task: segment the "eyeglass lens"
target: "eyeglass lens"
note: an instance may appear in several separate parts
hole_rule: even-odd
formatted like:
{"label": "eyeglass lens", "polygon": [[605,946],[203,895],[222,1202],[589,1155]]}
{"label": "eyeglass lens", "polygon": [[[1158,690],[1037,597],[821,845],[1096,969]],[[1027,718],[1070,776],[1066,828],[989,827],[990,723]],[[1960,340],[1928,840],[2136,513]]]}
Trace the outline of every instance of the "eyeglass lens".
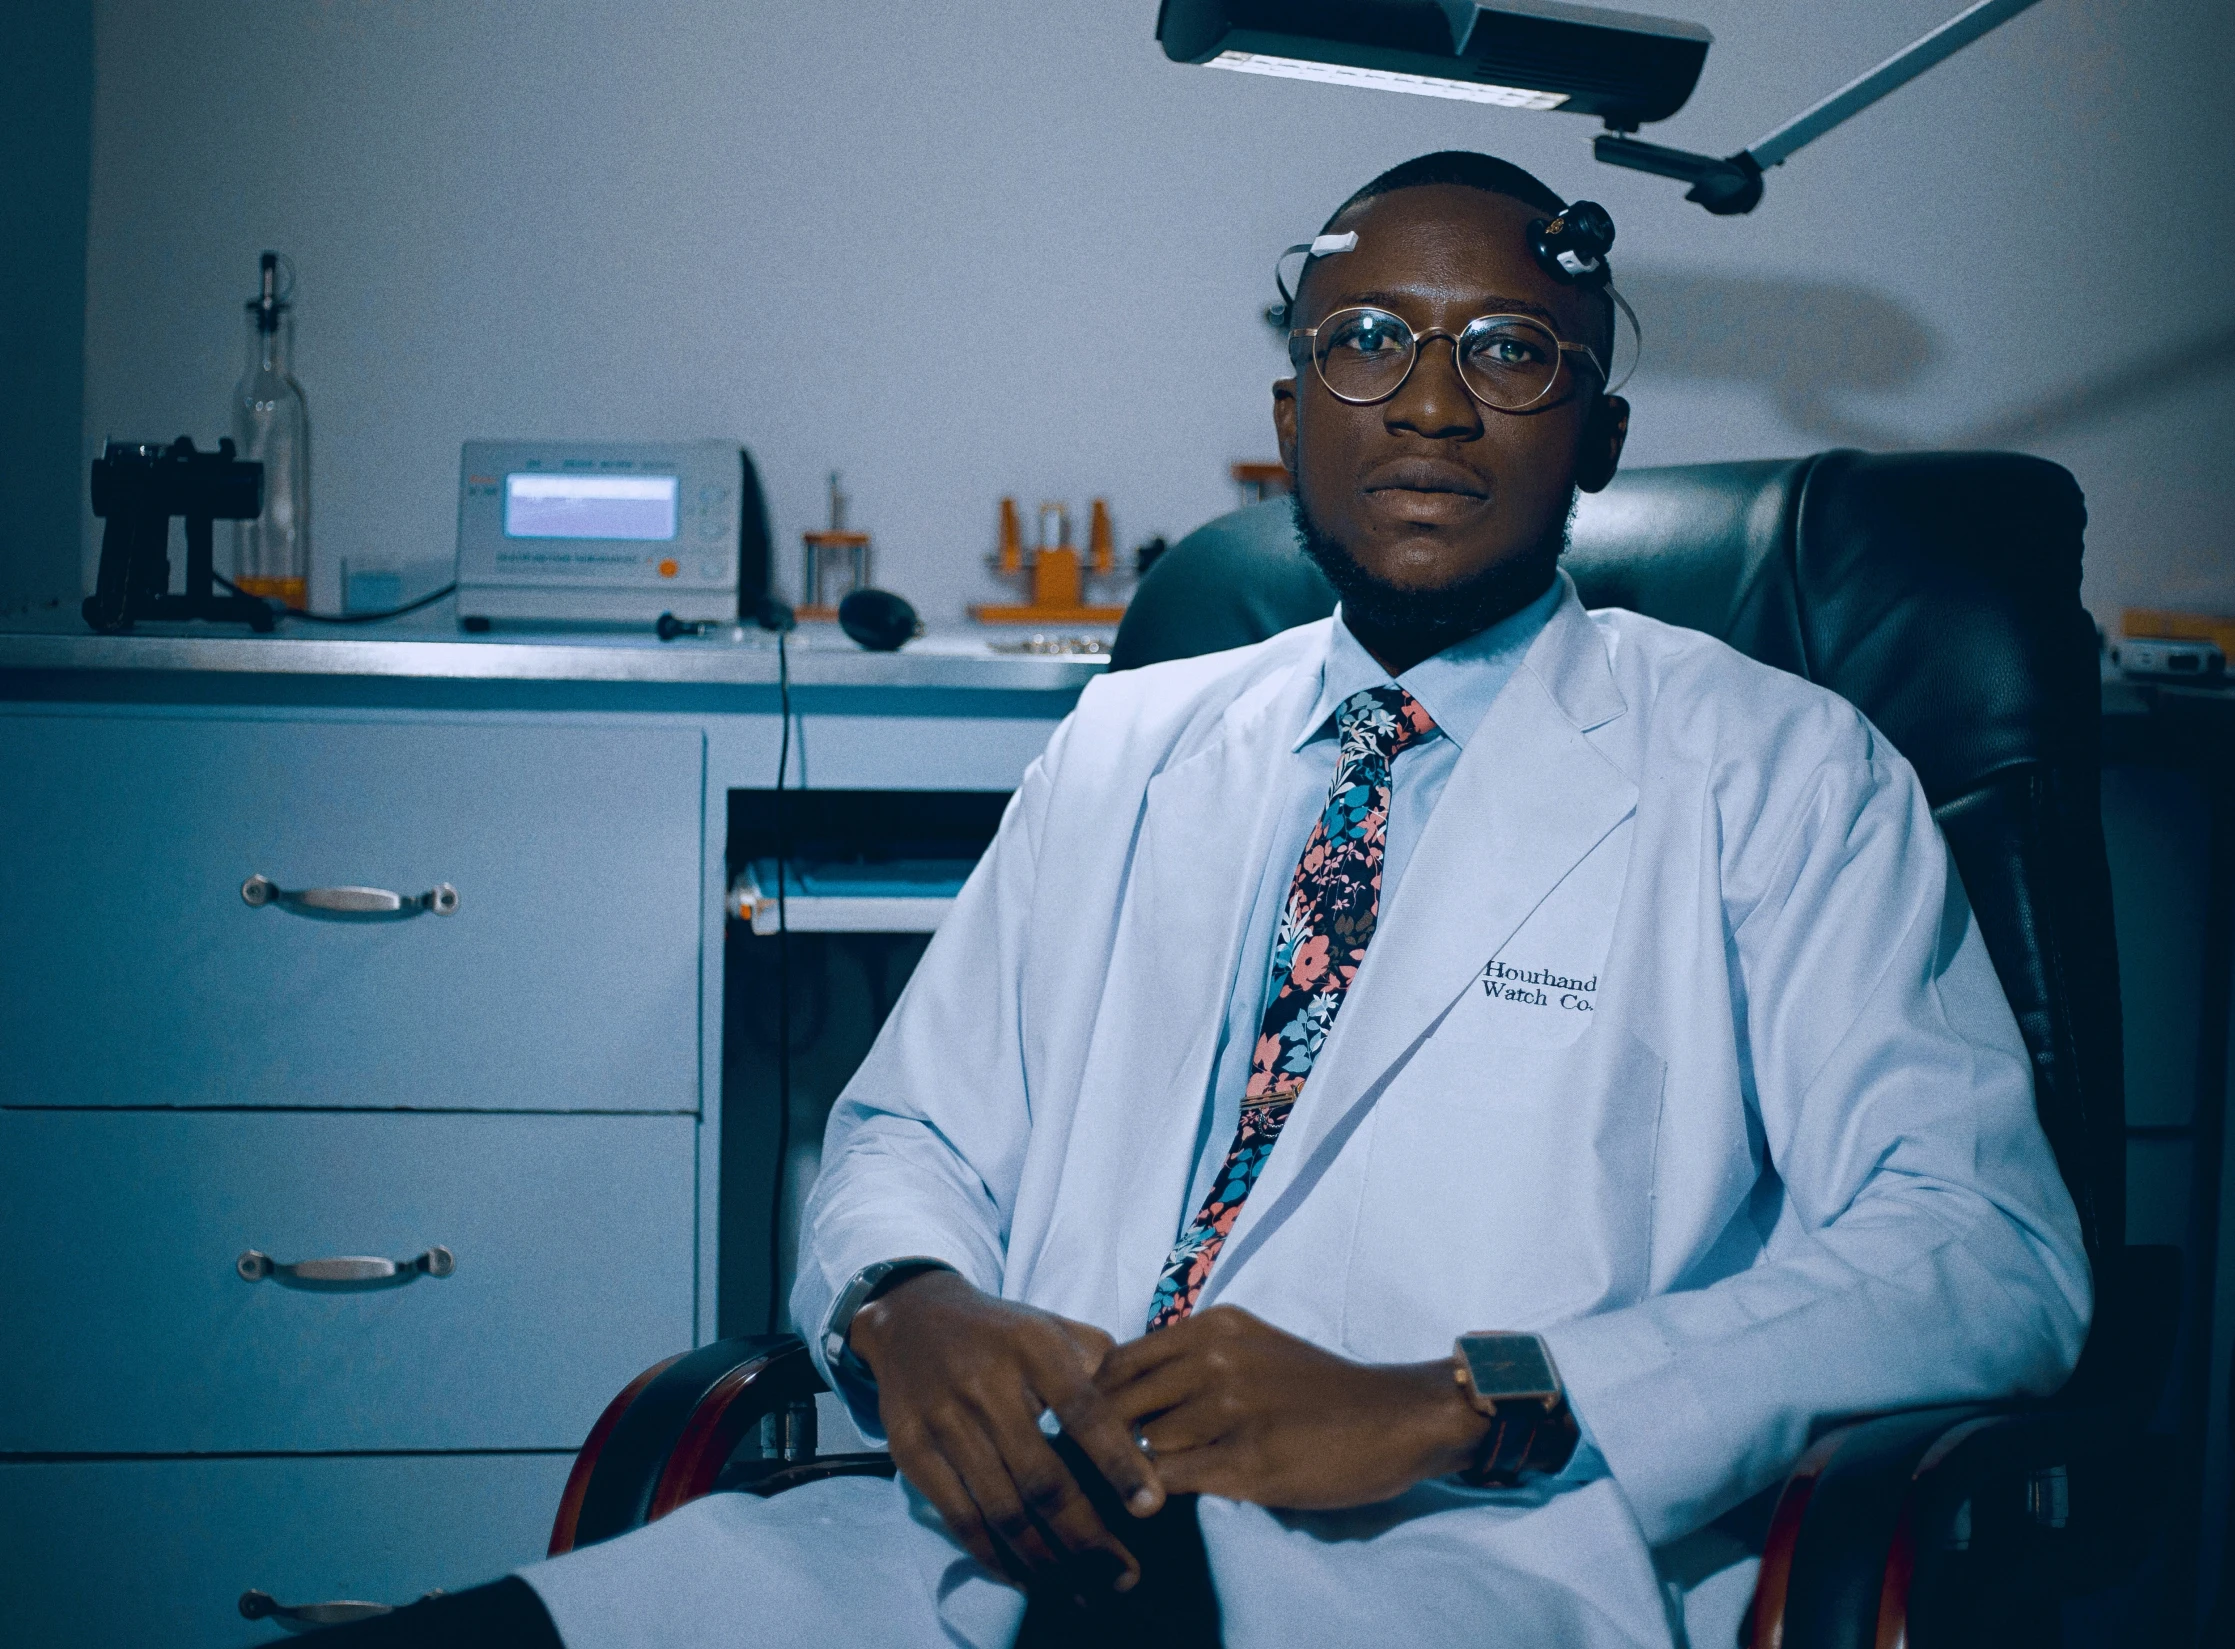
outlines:
{"label": "eyeglass lens", "polygon": [[[1470,323],[1462,332],[1454,353],[1465,386],[1480,402],[1495,409],[1518,410],[1540,401],[1551,390],[1562,360],[1558,340],[1549,328],[1525,316],[1485,316]],[[1338,398],[1362,405],[1377,402],[1394,394],[1412,367],[1419,348],[1410,327],[1399,317],[1384,310],[1363,307],[1337,312],[1320,325],[1314,343],[1315,360],[1324,385]]]}

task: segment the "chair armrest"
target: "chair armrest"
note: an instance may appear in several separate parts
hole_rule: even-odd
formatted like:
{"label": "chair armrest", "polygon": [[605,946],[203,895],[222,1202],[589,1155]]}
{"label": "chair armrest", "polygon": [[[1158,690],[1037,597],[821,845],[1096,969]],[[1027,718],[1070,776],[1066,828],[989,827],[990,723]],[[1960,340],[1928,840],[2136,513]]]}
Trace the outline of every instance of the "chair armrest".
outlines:
{"label": "chair armrest", "polygon": [[795,1335],[740,1337],[718,1341],[652,1366],[615,1398],[596,1422],[573,1464],[548,1549],[553,1557],[640,1526],[720,1487],[752,1487],[757,1481],[814,1460],[816,1441],[815,1394],[826,1389],[803,1344]]}
{"label": "chair armrest", "polygon": [[2167,1448],[2121,1411],[2049,1405],[2024,1408],[1954,1407],[1894,1414],[1842,1426],[1817,1439],[1788,1478],[1773,1516],[1743,1640],[1759,1649],[1860,1649],[1903,1641],[1916,1647],[2004,1640],[2015,1623],[2052,1617],[2060,1600],[2117,1582],[2137,1565],[2162,1510]]}

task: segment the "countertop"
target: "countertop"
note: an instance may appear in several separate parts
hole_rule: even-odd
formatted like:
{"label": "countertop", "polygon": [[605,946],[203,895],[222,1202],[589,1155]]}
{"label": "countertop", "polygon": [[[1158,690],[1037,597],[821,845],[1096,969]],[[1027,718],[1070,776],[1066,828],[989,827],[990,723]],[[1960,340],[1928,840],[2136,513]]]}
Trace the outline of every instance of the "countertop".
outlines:
{"label": "countertop", "polygon": [[[665,643],[643,633],[499,632],[463,635],[448,618],[415,616],[361,628],[284,621],[273,635],[255,636],[241,627],[209,624],[142,624],[124,635],[96,635],[72,613],[0,620],[0,671],[185,672],[200,675],[368,677],[428,680],[670,684],[682,686],[775,685],[780,670],[775,636],[742,626]],[[1018,650],[1027,645],[1068,647],[1076,635],[967,625],[927,634],[894,653],[869,653],[829,623],[809,623],[794,631],[789,646],[790,677],[795,686],[1076,691],[1108,666],[1105,652]]]}
{"label": "countertop", "polygon": [[[439,609],[363,629],[285,621],[272,635],[256,636],[237,626],[145,623],[122,635],[95,635],[73,614],[55,613],[0,621],[0,672],[188,673],[209,676],[299,676],[437,681],[629,683],[687,686],[774,686],[780,673],[774,635],[734,625],[710,635],[662,642],[644,633],[504,631],[467,636]],[[928,633],[893,654],[862,650],[831,623],[807,623],[792,633],[789,663],[794,686],[1075,692],[1107,668],[1107,653],[1070,650],[1088,633],[961,625]],[[2102,667],[2103,709],[2108,717],[2147,716],[2169,700],[2222,712],[2235,704],[2235,680],[2198,684],[2131,679],[2106,660]]]}

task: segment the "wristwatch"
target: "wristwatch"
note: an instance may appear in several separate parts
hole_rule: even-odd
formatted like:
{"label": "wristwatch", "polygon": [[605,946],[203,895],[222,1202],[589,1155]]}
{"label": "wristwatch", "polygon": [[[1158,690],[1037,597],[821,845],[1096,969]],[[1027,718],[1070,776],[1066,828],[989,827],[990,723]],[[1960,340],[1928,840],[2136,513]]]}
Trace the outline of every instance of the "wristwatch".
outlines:
{"label": "wristwatch", "polygon": [[1472,1466],[1459,1474],[1462,1481],[1474,1486],[1506,1486],[1517,1481],[1523,1471],[1554,1473],[1566,1467],[1577,1445],[1578,1429],[1565,1401],[1564,1392],[1544,1339],[1535,1333],[1479,1332],[1460,1336],[1454,1344],[1454,1378],[1472,1406],[1492,1422]]}
{"label": "wristwatch", "polygon": [[834,1371],[840,1369],[862,1380],[870,1378],[866,1367],[851,1351],[849,1337],[852,1320],[864,1306],[909,1278],[933,1270],[955,1271],[953,1264],[928,1256],[910,1256],[873,1263],[856,1272],[833,1306],[822,1342],[827,1361]]}

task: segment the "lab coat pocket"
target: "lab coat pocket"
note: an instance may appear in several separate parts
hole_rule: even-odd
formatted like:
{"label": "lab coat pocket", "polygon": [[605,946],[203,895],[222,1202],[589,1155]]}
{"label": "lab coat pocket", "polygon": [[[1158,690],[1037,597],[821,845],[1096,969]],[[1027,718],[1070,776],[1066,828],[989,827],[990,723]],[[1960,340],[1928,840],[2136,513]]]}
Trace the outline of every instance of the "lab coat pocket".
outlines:
{"label": "lab coat pocket", "polygon": [[1576,1011],[1589,1025],[1564,1047],[1531,1047],[1487,1037],[1478,1025],[1458,1034],[1448,1018],[1383,1094],[1374,1112],[1344,1299],[1342,1340],[1353,1354],[1371,1360],[1410,1360],[1442,1355],[1456,1334],[1472,1330],[1532,1329],[1634,1302],[1645,1296],[1651,1272],[1655,1169],[1666,1073],[1664,1061],[1611,1015],[1595,1021]]}
{"label": "lab coat pocket", "polygon": [[1455,1004],[1438,1031],[1506,1049],[1562,1049],[1574,1045],[1597,1021],[1611,942],[1627,876],[1633,821],[1626,820],[1570,870],[1512,935],[1486,960],[1465,997]]}

